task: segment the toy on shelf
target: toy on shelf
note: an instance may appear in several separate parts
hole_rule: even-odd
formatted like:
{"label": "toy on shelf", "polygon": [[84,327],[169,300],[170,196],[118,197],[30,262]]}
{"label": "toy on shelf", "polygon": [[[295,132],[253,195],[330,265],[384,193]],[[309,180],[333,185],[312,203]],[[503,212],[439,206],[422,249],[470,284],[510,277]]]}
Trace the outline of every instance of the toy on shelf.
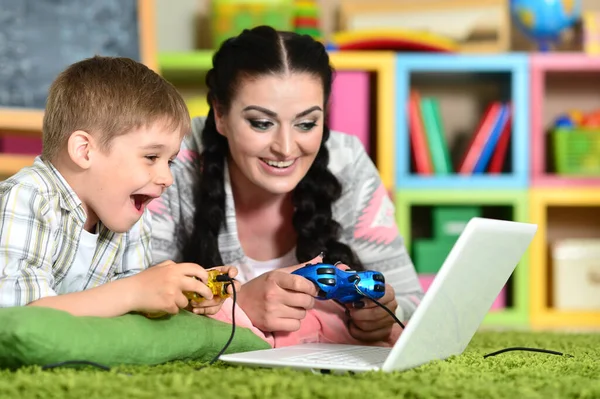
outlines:
{"label": "toy on shelf", "polygon": [[319,7],[316,0],[296,0],[294,3],[294,17],[293,21],[294,31],[299,34],[308,34],[316,40],[322,41],[322,34],[319,26],[320,22],[319,15]]}
{"label": "toy on shelf", "polygon": [[576,23],[581,16],[582,0],[511,0],[510,9],[512,17],[518,27],[528,36],[536,42],[540,51],[547,52],[551,50],[552,45],[559,42],[561,33]]}
{"label": "toy on shelf", "polygon": [[[338,29],[343,32],[365,31],[383,29],[398,30],[399,38],[391,37],[392,45],[407,48],[407,44],[414,46],[422,45],[445,48],[450,46],[453,51],[475,53],[502,53],[510,50],[510,20],[508,0],[434,0],[420,1],[365,0],[361,1],[339,1],[338,14]],[[386,39],[386,35],[379,38]],[[443,38],[441,45],[439,38]],[[452,41],[448,46],[447,41]]]}
{"label": "toy on shelf", "polygon": [[578,110],[571,110],[567,112],[567,113],[556,118],[554,125],[555,128],[573,128],[577,126],[581,126],[583,121],[584,116],[582,112]]}
{"label": "toy on shelf", "polygon": [[363,29],[339,31],[333,34],[332,40],[329,46],[332,49],[343,50],[391,50],[396,51],[452,53],[458,51],[458,45],[456,41],[441,35],[426,31],[396,28],[378,29],[375,28],[371,29]]}
{"label": "toy on shelf", "polygon": [[294,1],[290,0],[212,0],[211,4],[213,47],[218,48],[223,41],[232,36],[236,36],[244,30],[261,25],[268,25],[278,30],[284,30],[289,31],[293,30]]}
{"label": "toy on shelf", "polygon": [[592,176],[600,176],[600,109],[587,113],[576,110],[572,110],[567,113],[556,118],[552,131],[553,138],[556,173],[563,175],[583,176],[587,177]]}

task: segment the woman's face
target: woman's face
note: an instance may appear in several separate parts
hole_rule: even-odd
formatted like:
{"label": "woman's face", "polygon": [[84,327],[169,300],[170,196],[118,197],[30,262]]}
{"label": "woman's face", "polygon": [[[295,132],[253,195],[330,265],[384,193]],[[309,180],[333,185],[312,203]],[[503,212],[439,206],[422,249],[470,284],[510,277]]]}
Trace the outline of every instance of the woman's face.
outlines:
{"label": "woman's face", "polygon": [[247,79],[242,82],[227,114],[222,114],[215,108],[217,131],[228,139],[231,157],[232,178],[243,179],[257,187],[273,194],[283,194],[291,192],[305,175],[312,164],[320,147],[323,135],[324,113],[324,96],[321,80],[309,74],[301,73],[294,73],[283,75],[267,75],[252,79]]}

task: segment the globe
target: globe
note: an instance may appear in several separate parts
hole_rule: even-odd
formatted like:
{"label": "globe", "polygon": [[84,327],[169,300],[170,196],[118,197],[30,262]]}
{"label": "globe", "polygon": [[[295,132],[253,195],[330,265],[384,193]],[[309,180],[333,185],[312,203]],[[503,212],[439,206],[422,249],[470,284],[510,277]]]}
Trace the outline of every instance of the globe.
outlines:
{"label": "globe", "polygon": [[558,42],[562,31],[572,26],[581,17],[581,0],[511,0],[510,5],[510,13],[517,26],[530,38],[536,42],[540,51],[549,51],[552,45]]}

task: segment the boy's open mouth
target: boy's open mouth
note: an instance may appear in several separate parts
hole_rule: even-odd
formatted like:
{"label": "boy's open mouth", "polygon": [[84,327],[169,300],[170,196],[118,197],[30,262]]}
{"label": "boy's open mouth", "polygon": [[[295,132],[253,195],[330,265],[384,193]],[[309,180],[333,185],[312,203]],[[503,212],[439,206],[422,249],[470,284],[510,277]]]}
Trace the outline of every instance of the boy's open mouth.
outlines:
{"label": "boy's open mouth", "polygon": [[135,194],[131,196],[132,201],[135,207],[138,211],[141,211],[144,207],[146,205],[155,198],[152,197],[147,195],[141,194]]}

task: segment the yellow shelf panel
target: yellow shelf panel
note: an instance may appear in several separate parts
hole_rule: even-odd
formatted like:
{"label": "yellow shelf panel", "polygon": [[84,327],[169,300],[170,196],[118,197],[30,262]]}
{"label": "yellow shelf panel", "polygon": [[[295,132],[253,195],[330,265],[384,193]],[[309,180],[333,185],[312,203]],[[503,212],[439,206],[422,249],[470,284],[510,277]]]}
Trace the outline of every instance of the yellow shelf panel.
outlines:
{"label": "yellow shelf panel", "polygon": [[538,312],[532,312],[530,315],[531,324],[533,328],[572,328],[585,327],[600,328],[600,310],[596,311],[566,311],[550,309],[545,309]]}
{"label": "yellow shelf panel", "polygon": [[0,108],[0,129],[5,130],[14,130],[37,131],[41,132],[44,112],[40,110],[18,109]]}
{"label": "yellow shelf panel", "polygon": [[33,164],[35,156],[31,155],[27,155],[5,154],[0,153],[0,178],[8,177],[18,172],[22,168]]}
{"label": "yellow shelf panel", "polygon": [[548,206],[554,206],[577,207],[600,206],[600,189],[592,188],[570,188],[566,191],[555,188],[531,188],[529,202],[530,206],[529,213],[532,223],[538,224],[538,231],[534,238],[530,247],[530,263],[529,267],[530,275],[530,320],[532,327],[600,327],[600,312],[572,312],[556,310],[548,307],[549,290],[548,237]]}
{"label": "yellow shelf panel", "polygon": [[531,201],[541,205],[563,205],[600,206],[600,188],[573,188],[569,187],[568,189],[552,188],[530,188]]}

